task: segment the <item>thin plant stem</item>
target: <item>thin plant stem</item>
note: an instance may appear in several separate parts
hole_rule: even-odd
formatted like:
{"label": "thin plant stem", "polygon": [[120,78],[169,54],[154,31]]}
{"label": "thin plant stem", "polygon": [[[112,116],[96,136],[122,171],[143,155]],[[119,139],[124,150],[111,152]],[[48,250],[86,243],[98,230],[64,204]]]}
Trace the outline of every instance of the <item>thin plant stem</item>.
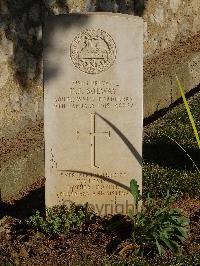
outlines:
{"label": "thin plant stem", "polygon": [[191,161],[199,174],[200,174],[200,170],[192,158],[182,146],[182,145],[177,142],[176,140],[165,134],[163,135],[165,136],[174,142],[184,151],[186,155]]}
{"label": "thin plant stem", "polygon": [[195,137],[196,138],[199,149],[200,149],[200,141],[197,129],[195,124],[194,119],[190,110],[190,108],[186,99],[185,95],[184,90],[177,76],[176,77],[177,83],[182,97],[190,120],[194,133]]}

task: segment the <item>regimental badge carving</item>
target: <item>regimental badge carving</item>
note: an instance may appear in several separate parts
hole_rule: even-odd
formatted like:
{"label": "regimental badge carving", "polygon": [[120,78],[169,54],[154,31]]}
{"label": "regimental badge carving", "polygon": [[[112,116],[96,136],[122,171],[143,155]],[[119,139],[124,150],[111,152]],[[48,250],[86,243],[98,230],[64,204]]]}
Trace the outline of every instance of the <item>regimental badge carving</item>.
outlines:
{"label": "regimental badge carving", "polygon": [[105,71],[112,66],[116,58],[117,51],[115,42],[110,35],[106,32],[100,29],[87,29],[77,35],[72,42],[70,48],[70,56],[73,63],[78,69],[86,73],[91,74],[97,74]]}

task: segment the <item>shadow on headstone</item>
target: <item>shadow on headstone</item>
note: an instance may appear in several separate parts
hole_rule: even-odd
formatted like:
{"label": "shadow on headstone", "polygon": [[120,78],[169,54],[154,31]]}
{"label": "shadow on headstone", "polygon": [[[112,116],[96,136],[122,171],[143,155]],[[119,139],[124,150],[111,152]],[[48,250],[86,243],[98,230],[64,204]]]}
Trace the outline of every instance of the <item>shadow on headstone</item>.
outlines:
{"label": "shadow on headstone", "polygon": [[[46,23],[51,22],[51,27],[47,29],[50,31],[45,32],[43,37],[44,43],[43,41],[44,46],[43,48],[47,50],[55,49],[56,48],[51,46],[53,46],[52,37],[59,27],[59,29],[63,29],[62,28],[66,31],[66,29],[74,26],[80,23],[80,21],[81,20],[77,19],[80,15],[82,17],[81,24],[83,24],[87,22],[88,18],[88,16],[81,14],[80,14],[76,13],[78,14],[73,14],[73,15],[70,20],[70,24],[67,20],[66,24],[65,21],[62,19],[57,19],[56,16],[49,16],[48,20],[46,20]],[[49,64],[49,61],[45,66],[45,62],[44,61],[45,69],[45,73],[44,77],[45,81],[49,81],[49,80],[54,78],[57,74],[58,75],[60,70],[58,65],[56,66],[53,64]],[[43,53],[43,60],[45,61],[46,56]],[[62,17],[66,15],[64,15],[59,15],[59,17]],[[67,61],[67,57],[66,55],[66,59]],[[55,21],[54,19],[55,17]]]}
{"label": "shadow on headstone", "polygon": [[100,179],[111,183],[116,185],[117,186],[126,190],[130,192],[131,191],[129,187],[121,183],[116,180],[112,179],[102,175],[93,173],[92,172],[88,172],[76,170],[57,170],[60,172],[67,172],[76,173],[83,174],[87,176],[89,176],[96,177]]}
{"label": "shadow on headstone", "polygon": [[[43,0],[25,0],[3,0],[0,4],[0,9],[2,9],[1,19],[2,19],[6,38],[13,42],[13,54],[10,63],[14,71],[16,78],[25,89],[30,81],[42,80],[42,53],[43,49],[42,40],[42,27],[44,24],[45,17],[56,13],[63,14],[69,13],[69,8],[66,0],[57,0],[53,1]],[[114,1],[112,0],[97,0],[95,3],[95,11],[99,11],[116,12],[132,14],[142,16],[145,9],[146,0],[133,0],[127,1],[119,0]],[[51,75],[57,74],[52,69]]]}
{"label": "shadow on headstone", "polygon": [[135,148],[132,144],[122,132],[110,121],[108,120],[104,117],[97,113],[95,114],[98,116],[105,122],[114,130],[124,143],[129,149],[134,157],[135,157],[139,164],[142,165],[142,158],[138,151]]}
{"label": "shadow on headstone", "polygon": [[[41,83],[42,79],[42,55],[43,51],[42,34],[42,28],[44,25],[45,19],[48,15],[61,14],[65,14],[69,13],[67,1],[63,0],[50,1],[46,0],[7,0],[3,0],[0,4],[1,16],[0,16],[3,22],[2,28],[5,34],[6,38],[13,43],[13,49],[12,54],[10,60],[10,65],[14,72],[16,78],[23,88],[27,89],[30,82],[39,80]],[[56,75],[56,73],[51,73],[51,75]]]}

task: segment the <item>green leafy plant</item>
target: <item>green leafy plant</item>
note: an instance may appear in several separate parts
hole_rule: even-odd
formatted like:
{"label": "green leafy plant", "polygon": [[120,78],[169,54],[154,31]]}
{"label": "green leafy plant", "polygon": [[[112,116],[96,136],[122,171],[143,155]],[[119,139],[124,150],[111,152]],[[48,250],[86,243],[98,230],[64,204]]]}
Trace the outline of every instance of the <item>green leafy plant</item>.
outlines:
{"label": "green leafy plant", "polygon": [[54,236],[62,233],[67,234],[70,230],[71,229],[80,227],[85,223],[91,219],[92,219],[93,214],[87,209],[87,205],[83,206],[76,206],[75,204],[71,204],[71,207],[66,207],[68,206],[64,205],[55,206],[46,210],[46,218],[42,217],[38,210],[32,217],[31,215],[27,221],[26,219],[26,223],[30,226],[47,234],[50,236]]}
{"label": "green leafy plant", "polygon": [[[181,250],[181,245],[187,237],[189,223],[189,219],[183,217],[179,209],[173,208],[172,209],[171,204],[174,199],[168,193],[163,202],[157,203],[152,199],[148,196],[146,204],[140,209],[142,210],[135,213],[130,211],[129,216],[132,222],[132,240],[135,246],[135,253],[142,256],[148,252],[157,251],[160,255],[164,254],[167,249],[171,250],[172,252],[179,253]],[[134,202],[138,203],[141,197],[139,189],[136,181],[131,181],[131,191],[133,196]]]}
{"label": "green leafy plant", "polygon": [[138,210],[138,204],[141,198],[139,187],[139,185],[138,185],[136,180],[132,179],[130,182],[130,188],[132,196],[133,196],[134,204],[136,208],[136,213]]}

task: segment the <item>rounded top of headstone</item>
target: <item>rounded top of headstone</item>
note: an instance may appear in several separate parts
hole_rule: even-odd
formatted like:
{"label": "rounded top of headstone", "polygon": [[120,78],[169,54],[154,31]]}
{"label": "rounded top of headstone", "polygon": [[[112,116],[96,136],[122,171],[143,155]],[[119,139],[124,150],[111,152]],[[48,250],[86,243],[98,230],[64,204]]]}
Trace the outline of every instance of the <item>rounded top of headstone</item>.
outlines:
{"label": "rounded top of headstone", "polygon": [[75,37],[71,44],[70,49],[70,56],[73,63],[78,69],[86,73],[91,74],[97,74],[105,71],[113,65],[116,58],[117,51],[115,42],[111,36],[106,32],[104,30],[91,28],[93,29],[86,29],[75,36]]}

